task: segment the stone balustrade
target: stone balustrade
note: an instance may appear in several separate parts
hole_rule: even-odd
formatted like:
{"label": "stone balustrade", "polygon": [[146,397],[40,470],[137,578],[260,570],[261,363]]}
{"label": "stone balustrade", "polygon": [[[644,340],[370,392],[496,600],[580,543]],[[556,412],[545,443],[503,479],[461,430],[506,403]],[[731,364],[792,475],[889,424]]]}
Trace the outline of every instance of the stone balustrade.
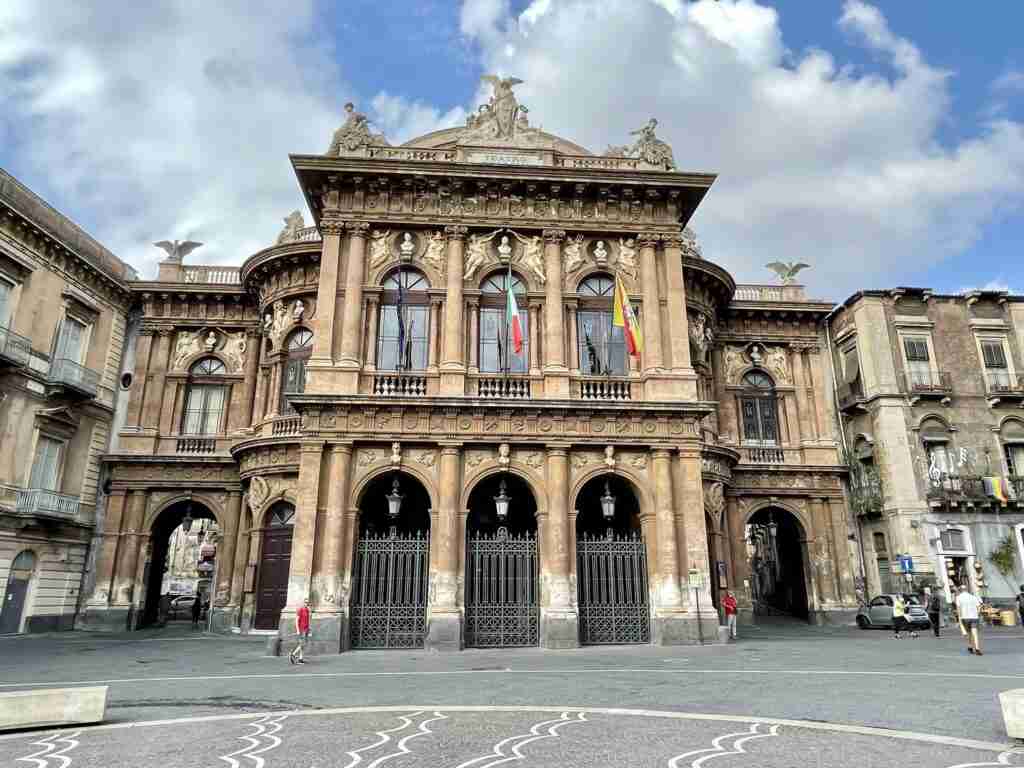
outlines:
{"label": "stone balustrade", "polygon": [[477,380],[477,396],[482,398],[497,399],[529,399],[531,395],[530,379],[522,377],[486,377]]}
{"label": "stone balustrade", "polygon": [[202,266],[185,266],[181,272],[182,282],[197,284],[217,284],[236,285],[240,284],[240,267]]}
{"label": "stone balustrade", "polygon": [[75,520],[79,514],[80,501],[78,497],[59,493],[44,489],[18,489],[16,497],[16,510],[19,514],[42,515],[70,520]]}
{"label": "stone balustrade", "polygon": [[631,386],[629,380],[604,378],[584,378],[579,381],[579,398],[585,400],[626,401],[631,399]]}
{"label": "stone balustrade", "polygon": [[176,452],[180,454],[212,454],[216,452],[216,439],[211,437],[181,437],[176,442]]}
{"label": "stone balustrade", "polygon": [[373,380],[373,390],[372,394],[385,397],[425,397],[427,393],[427,377],[420,375],[394,374],[376,374]]}
{"label": "stone balustrade", "polygon": [[280,417],[274,420],[272,426],[272,435],[277,436],[292,436],[301,434],[302,428],[302,417],[298,415]]}

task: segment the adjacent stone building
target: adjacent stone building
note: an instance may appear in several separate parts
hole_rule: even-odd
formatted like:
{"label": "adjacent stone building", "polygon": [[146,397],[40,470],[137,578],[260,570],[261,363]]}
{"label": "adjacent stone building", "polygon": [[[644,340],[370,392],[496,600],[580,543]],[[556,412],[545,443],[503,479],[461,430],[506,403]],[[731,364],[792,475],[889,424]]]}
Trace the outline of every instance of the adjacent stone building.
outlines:
{"label": "adjacent stone building", "polygon": [[49,631],[72,628],[88,563],[92,530],[104,511],[101,458],[107,450],[121,391],[121,364],[132,297],[128,284],[135,272],[7,173],[0,169],[0,607],[0,633]]}
{"label": "adjacent stone building", "polygon": [[[133,351],[131,392],[117,445],[106,458],[112,479],[97,567],[82,626],[110,630],[143,625],[155,619],[168,538],[184,517],[215,519],[221,532],[214,578],[213,626],[249,633],[288,628],[304,599],[312,604],[314,650],[333,653],[353,647],[574,646],[581,643],[687,643],[718,638],[718,598],[726,587],[737,591],[745,617],[778,610],[816,621],[851,620],[859,562],[846,505],[824,325],[831,304],[807,299],[799,286],[741,286],[701,251],[686,225],[715,178],[679,170],[651,120],[635,144],[600,155],[531,127],[507,80],[491,79],[495,95],[465,125],[390,147],[351,106],[327,153],[290,158],[315,224],[291,214],[277,242],[232,268],[185,265],[175,243],[156,280],[131,283],[142,318]],[[643,352],[631,356],[612,312],[616,278],[641,319]],[[521,344],[510,326],[511,293],[518,311]]]}
{"label": "adjacent stone building", "polygon": [[870,594],[895,590],[906,577],[896,569],[900,555],[911,556],[915,583],[939,583],[949,600],[951,585],[968,583],[996,603],[1010,604],[1024,575],[1024,451],[1024,298],[983,290],[955,296],[938,295],[924,288],[858,292],[837,309],[828,322],[851,469],[852,501],[864,547],[865,568]]}

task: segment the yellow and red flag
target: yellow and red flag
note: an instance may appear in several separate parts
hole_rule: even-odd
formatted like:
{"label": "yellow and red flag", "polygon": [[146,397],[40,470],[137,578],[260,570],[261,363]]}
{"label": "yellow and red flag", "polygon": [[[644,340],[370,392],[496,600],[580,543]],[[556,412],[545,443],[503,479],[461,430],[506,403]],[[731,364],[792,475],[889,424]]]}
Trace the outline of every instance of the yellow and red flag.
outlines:
{"label": "yellow and red flag", "polygon": [[623,332],[627,350],[630,356],[639,357],[643,348],[643,341],[642,332],[635,313],[627,294],[623,282],[617,274],[615,280],[615,291],[613,317],[612,322],[613,326],[623,328]]}

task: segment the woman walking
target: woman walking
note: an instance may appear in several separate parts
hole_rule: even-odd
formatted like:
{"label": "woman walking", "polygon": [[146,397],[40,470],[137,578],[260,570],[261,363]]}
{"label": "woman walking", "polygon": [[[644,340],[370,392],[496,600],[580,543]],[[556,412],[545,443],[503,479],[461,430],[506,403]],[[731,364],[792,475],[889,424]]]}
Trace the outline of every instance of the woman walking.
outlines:
{"label": "woman walking", "polygon": [[907,623],[905,618],[906,610],[906,605],[902,595],[896,594],[893,598],[893,627],[895,639],[901,639],[901,632],[906,630]]}

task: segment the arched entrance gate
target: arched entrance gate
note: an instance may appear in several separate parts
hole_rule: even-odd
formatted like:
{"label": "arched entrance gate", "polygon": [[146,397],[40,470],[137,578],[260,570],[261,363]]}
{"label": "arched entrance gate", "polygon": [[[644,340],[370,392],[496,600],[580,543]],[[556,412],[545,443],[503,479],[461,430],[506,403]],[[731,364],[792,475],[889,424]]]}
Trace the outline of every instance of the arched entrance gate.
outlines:
{"label": "arched entrance gate", "polygon": [[375,479],[366,488],[360,504],[359,538],[355,546],[351,606],[351,639],[353,648],[422,648],[424,644],[428,595],[430,501],[428,493],[416,479],[406,473],[396,472]]}
{"label": "arched entrance gate", "polygon": [[806,537],[803,527],[793,514],[783,508],[765,508],[751,516],[746,527],[746,536],[751,557],[752,586],[755,612],[762,615],[787,615],[807,621],[809,617],[808,595],[805,566]]}
{"label": "arched entrance gate", "polygon": [[465,646],[472,647],[536,646],[539,641],[539,563],[535,499],[527,484],[514,474],[493,475],[481,481],[470,494],[465,571]]}
{"label": "arched entrance gate", "polygon": [[580,644],[608,644],[649,643],[651,639],[646,549],[642,536],[638,502],[629,483],[614,474],[591,479],[584,485],[578,496],[576,525],[577,579]]}

